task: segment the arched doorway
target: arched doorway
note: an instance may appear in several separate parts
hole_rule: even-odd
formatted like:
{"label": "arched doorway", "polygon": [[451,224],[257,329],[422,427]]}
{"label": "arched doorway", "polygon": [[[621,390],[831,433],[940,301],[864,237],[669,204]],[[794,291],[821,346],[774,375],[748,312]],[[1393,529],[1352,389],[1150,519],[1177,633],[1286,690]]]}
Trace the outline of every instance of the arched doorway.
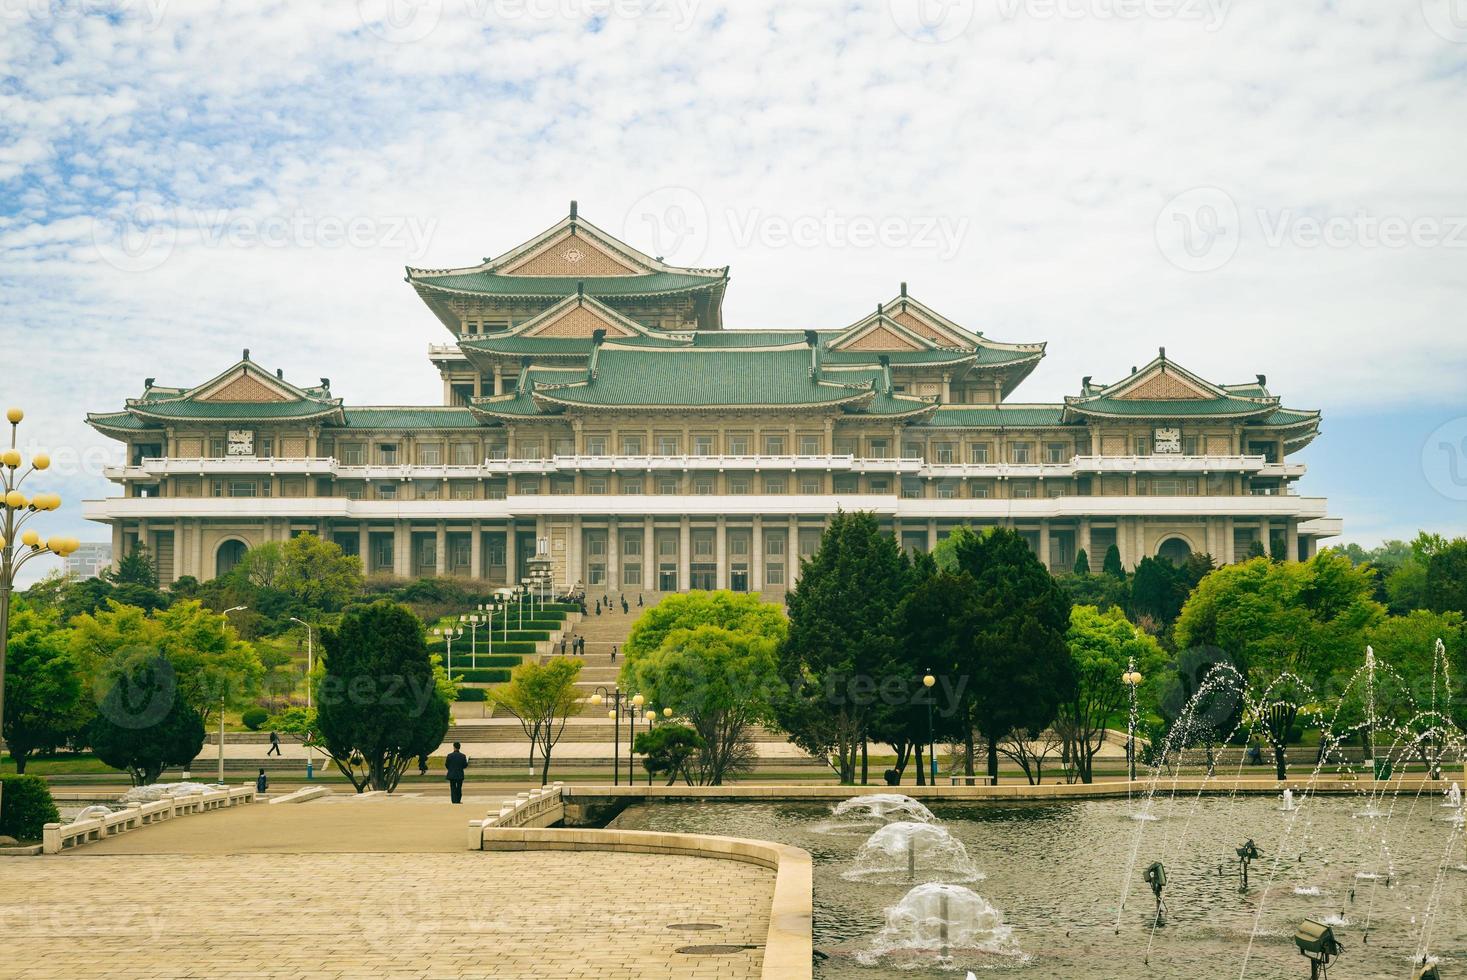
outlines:
{"label": "arched doorway", "polygon": [[220,543],[216,553],[216,577],[224,575],[233,569],[242,559],[249,547],[244,542],[237,539],[231,539]]}
{"label": "arched doorway", "polygon": [[1185,563],[1192,553],[1192,549],[1184,539],[1177,537],[1171,537],[1162,542],[1157,552],[1157,557],[1169,561],[1173,566],[1180,567]]}

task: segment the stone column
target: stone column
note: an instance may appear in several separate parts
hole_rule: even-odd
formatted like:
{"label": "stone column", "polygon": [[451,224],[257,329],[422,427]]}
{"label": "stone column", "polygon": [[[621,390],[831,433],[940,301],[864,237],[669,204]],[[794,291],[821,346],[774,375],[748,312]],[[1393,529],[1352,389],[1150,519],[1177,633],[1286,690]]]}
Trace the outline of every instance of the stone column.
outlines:
{"label": "stone column", "polygon": [[193,572],[200,581],[204,581],[209,578],[204,569],[204,551],[203,544],[205,523],[203,519],[194,520],[192,527],[193,541]]}
{"label": "stone column", "polygon": [[[122,524],[118,522],[111,525],[112,555],[111,568],[115,572],[123,555],[124,547],[124,534]],[[206,576],[201,572],[199,577],[202,581]]]}
{"label": "stone column", "polygon": [[1235,540],[1235,521],[1233,517],[1227,515],[1223,520],[1223,538],[1220,559],[1226,564],[1231,564],[1236,561],[1234,544]]}
{"label": "stone column", "polygon": [[938,542],[937,521],[934,517],[928,520],[927,537],[927,549],[929,553],[933,552],[937,546]]}
{"label": "stone column", "polygon": [[1286,559],[1290,561],[1299,561],[1299,548],[1298,523],[1296,519],[1288,518],[1286,524],[1286,544],[1287,552]]}
{"label": "stone column", "polygon": [[471,523],[470,572],[470,578],[477,580],[483,578],[482,531],[482,522],[476,520]]}
{"label": "stone column", "polygon": [[690,588],[690,519],[686,514],[680,518],[679,537],[679,553],[678,557],[679,567],[679,576],[678,589],[683,590]]}
{"label": "stone column", "polygon": [[728,588],[729,581],[728,568],[727,535],[726,518],[719,516],[716,523],[715,544],[716,587],[721,590]]}
{"label": "stone column", "polygon": [[607,545],[607,592],[620,592],[619,563],[619,531],[617,518],[613,515],[608,520]]}
{"label": "stone column", "polygon": [[1051,570],[1050,526],[1048,519],[1040,520],[1039,537],[1039,560],[1046,570]]}
{"label": "stone column", "polygon": [[399,520],[394,523],[394,548],[393,553],[394,575],[400,578],[411,578],[411,538],[410,525],[405,521]]}
{"label": "stone column", "polygon": [[791,590],[798,581],[800,564],[799,539],[799,521],[797,516],[791,515],[788,520],[788,536],[786,544],[786,590]]}
{"label": "stone column", "polygon": [[445,576],[449,574],[446,544],[446,526],[444,521],[438,521],[435,530],[435,574],[439,576]]}
{"label": "stone column", "polygon": [[512,518],[507,520],[505,525],[506,537],[505,557],[506,565],[506,586],[512,588],[518,584],[517,569],[517,541],[515,520]]}
{"label": "stone column", "polygon": [[643,528],[643,576],[642,589],[649,591],[656,590],[658,566],[655,550],[654,530],[655,526],[651,515],[644,517]]}
{"label": "stone column", "polygon": [[573,515],[566,545],[567,551],[566,559],[567,565],[567,575],[572,585],[585,582],[585,573],[582,556],[583,544],[583,530],[582,519],[580,515]]}
{"label": "stone column", "polygon": [[1092,544],[1091,533],[1091,524],[1089,518],[1080,518],[1077,536],[1077,548],[1083,549],[1087,556],[1087,560],[1091,561],[1093,568],[1094,557],[1091,553]]}
{"label": "stone column", "polygon": [[1116,521],[1116,543],[1122,567],[1129,568],[1132,564],[1132,532],[1128,518],[1118,517]]}
{"label": "stone column", "polygon": [[763,520],[762,515],[757,515],[753,517],[751,536],[750,589],[756,593],[762,592],[764,584],[764,567]]}
{"label": "stone column", "polygon": [[370,535],[368,522],[360,521],[358,531],[358,554],[364,576],[372,572],[370,565]]}

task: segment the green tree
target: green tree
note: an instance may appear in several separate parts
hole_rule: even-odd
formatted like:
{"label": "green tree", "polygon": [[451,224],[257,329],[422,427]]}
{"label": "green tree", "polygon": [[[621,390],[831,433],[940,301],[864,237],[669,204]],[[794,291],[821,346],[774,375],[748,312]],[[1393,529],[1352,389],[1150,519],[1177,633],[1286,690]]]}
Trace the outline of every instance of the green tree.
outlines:
{"label": "green tree", "polygon": [[301,534],[280,545],[280,566],[275,585],[307,606],[324,611],[338,610],[361,590],[363,581],[360,561],[354,556],[345,555],[338,545],[309,534]]}
{"label": "green tree", "polygon": [[1452,611],[1467,614],[1467,539],[1458,538],[1435,551],[1428,560],[1426,575],[1426,591],[1428,598],[1428,608],[1437,613]]}
{"label": "green tree", "polygon": [[1116,608],[1103,612],[1092,606],[1074,606],[1066,639],[1075,666],[1076,680],[1072,695],[1060,704],[1057,723],[1071,748],[1070,756],[1082,782],[1093,782],[1093,760],[1102,746],[1111,723],[1129,707],[1130,691],[1121,678],[1133,663],[1147,687],[1155,687],[1164,679],[1165,655],[1156,640],[1137,628]]}
{"label": "green tree", "polygon": [[[880,701],[873,717],[873,736],[895,748],[897,772],[904,772],[909,758],[916,756],[918,784],[925,784],[932,760],[922,763],[923,747],[931,741],[933,745],[953,741],[965,744],[964,759],[971,775],[973,751],[973,690],[967,674],[977,628],[978,586],[970,574],[938,571],[921,579],[904,598],[897,612],[900,642],[880,673]],[[930,670],[935,682],[930,690],[922,682]]]}
{"label": "green tree", "polygon": [[491,701],[511,714],[518,720],[531,743],[531,758],[538,749],[541,760],[542,786],[548,782],[552,751],[562,735],[568,719],[579,708],[580,698],[576,683],[584,664],[582,660],[556,657],[542,664],[534,661],[525,661],[514,668],[508,684],[487,693]]}
{"label": "green tree", "polygon": [[[1462,680],[1467,677],[1467,617],[1455,610],[1437,613],[1424,610],[1416,610],[1404,616],[1393,616],[1380,620],[1366,631],[1366,642],[1373,648],[1377,663],[1390,666],[1410,687],[1405,691],[1392,691],[1388,685],[1385,690],[1386,703],[1378,707],[1378,714],[1406,718],[1419,712],[1434,713],[1446,717],[1445,708],[1450,705],[1450,721],[1458,727],[1467,728],[1467,696]],[[1436,641],[1441,639],[1448,657],[1445,671],[1437,664]]]}
{"label": "green tree", "polygon": [[150,554],[145,546],[139,545],[118,559],[115,568],[101,573],[105,579],[114,585],[131,584],[156,589],[158,585],[156,566]]}
{"label": "green tree", "polygon": [[657,650],[669,634],[681,630],[691,630],[701,626],[716,626],[724,629],[783,640],[787,631],[787,619],[777,604],[762,601],[758,594],[723,591],[696,591],[668,596],[643,612],[632,626],[623,649],[628,660]]}
{"label": "green tree", "polygon": [[10,620],[5,685],[6,693],[3,735],[6,746],[15,762],[17,773],[24,774],[28,755],[38,751],[51,751],[78,736],[90,718],[89,706],[85,700],[81,674],[69,650],[67,633],[60,629],[55,611],[40,611],[18,604]]}
{"label": "green tree", "polygon": [[1090,575],[1090,570],[1089,557],[1086,549],[1080,548],[1077,552],[1073,566],[1072,573],[1076,575]]}
{"label": "green tree", "polygon": [[367,789],[393,791],[409,761],[439,748],[450,724],[449,701],[444,695],[442,671],[427,650],[422,624],[408,609],[390,602],[382,601],[345,611],[338,626],[322,631],[321,675],[315,694],[319,743],[359,793]]}
{"label": "green tree", "polygon": [[864,753],[874,698],[868,689],[881,664],[890,659],[896,645],[895,612],[906,590],[910,564],[891,536],[882,533],[873,513],[837,513],[825,530],[818,552],[802,564],[799,582],[786,598],[789,617],[788,636],[779,653],[779,671],[791,693],[778,701],[778,723],[798,745],[817,757],[832,758],[842,784],[855,782],[857,761]]}
{"label": "green tree", "polygon": [[1267,556],[1263,542],[1257,538],[1250,542],[1246,557],[1250,560]]}
{"label": "green tree", "polygon": [[1070,601],[1018,532],[996,527],[959,545],[959,565],[977,584],[976,627],[972,647],[959,669],[973,691],[971,722],[987,743],[989,777],[997,782],[998,743],[1012,731],[1041,731],[1054,722],[1060,703],[1072,696],[1075,683],[1074,663],[1066,640],[1070,618]]}
{"label": "green tree", "polygon": [[93,752],[105,764],[128,772],[135,786],[156,783],[164,768],[171,766],[189,766],[202,749],[205,735],[204,723],[197,712],[178,696],[172,667],[164,657],[155,654],[150,660],[134,662],[114,677],[89,727],[88,740]]}
{"label": "green tree", "polygon": [[1122,579],[1126,577],[1118,545],[1112,544],[1107,547],[1103,560],[1103,573]]}
{"label": "green tree", "polygon": [[280,542],[270,541],[247,550],[230,574],[239,578],[258,588],[279,589],[279,583],[284,570],[283,548]]}
{"label": "green tree", "polygon": [[1137,565],[1131,581],[1130,598],[1131,613],[1135,618],[1148,617],[1162,624],[1171,624],[1176,618],[1187,595],[1178,571],[1169,560],[1153,557],[1144,557]]}
{"label": "green tree", "polygon": [[763,633],[706,625],[672,631],[650,652],[629,647],[619,680],[623,689],[643,694],[653,709],[670,707],[696,731],[701,741],[693,769],[699,785],[721,785],[728,776],[752,768],[755,758],[748,731],[753,724],[773,718],[770,706],[780,687],[775,653],[785,636],[784,621],[774,606],[774,616]]}
{"label": "green tree", "polygon": [[1333,675],[1353,672],[1361,662],[1366,631],[1385,614],[1373,597],[1373,573],[1336,553],[1321,552],[1308,562],[1275,562],[1259,558],[1219,569],[1203,579],[1187,601],[1176,624],[1175,637],[1178,647],[1218,647],[1246,674],[1256,699],[1272,687],[1269,703],[1255,720],[1263,728],[1274,750],[1279,780],[1287,777],[1286,743],[1301,706],[1312,701]]}
{"label": "green tree", "polygon": [[690,769],[692,761],[703,747],[703,741],[696,731],[688,726],[674,723],[666,723],[654,727],[651,731],[637,734],[634,743],[634,751],[643,756],[643,765],[650,775],[655,776],[665,773],[668,777],[666,785],[672,786],[681,775],[687,785],[694,785]]}

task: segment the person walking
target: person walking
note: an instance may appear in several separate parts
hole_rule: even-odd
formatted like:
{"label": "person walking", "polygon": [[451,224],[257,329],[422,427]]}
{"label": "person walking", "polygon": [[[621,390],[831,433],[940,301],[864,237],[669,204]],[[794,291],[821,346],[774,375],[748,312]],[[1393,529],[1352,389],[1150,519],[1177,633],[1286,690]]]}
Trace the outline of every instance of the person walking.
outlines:
{"label": "person walking", "polygon": [[262,766],[258,771],[256,782],[256,789],[257,793],[262,794],[266,792],[268,788],[268,780],[265,769]]}
{"label": "person walking", "polygon": [[613,644],[611,648],[611,662],[614,663],[616,662],[617,652],[617,645]]}
{"label": "person walking", "polygon": [[628,602],[623,595],[620,600],[622,609],[624,615],[628,614],[630,607]]}
{"label": "person walking", "polygon": [[424,752],[419,755],[417,762],[418,762],[419,776],[426,776],[428,769],[428,753]]}
{"label": "person walking", "polygon": [[639,593],[637,603],[638,608],[643,608],[643,597],[641,593]]}
{"label": "person walking", "polygon": [[450,787],[451,804],[462,804],[462,790],[468,759],[461,751],[461,743],[456,741],[453,744],[453,751],[445,758],[446,777]]}
{"label": "person walking", "polygon": [[561,656],[565,656],[567,651],[567,638],[563,635],[560,642],[560,652]]}
{"label": "person walking", "polygon": [[272,755],[281,756],[279,733],[273,729],[269,734],[270,747],[267,751],[267,756]]}
{"label": "person walking", "polygon": [[600,597],[595,601],[595,615],[599,617],[602,610]]}

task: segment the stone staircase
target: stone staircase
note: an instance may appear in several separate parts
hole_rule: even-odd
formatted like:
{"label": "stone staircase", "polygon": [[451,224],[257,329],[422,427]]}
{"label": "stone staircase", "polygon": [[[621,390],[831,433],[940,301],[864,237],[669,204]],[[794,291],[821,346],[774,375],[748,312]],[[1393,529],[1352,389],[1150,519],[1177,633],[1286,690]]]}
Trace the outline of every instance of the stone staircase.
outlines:
{"label": "stone staircase", "polygon": [[[570,655],[573,639],[578,636],[585,638],[584,666],[577,684],[584,693],[578,717],[606,722],[608,734],[610,723],[604,716],[609,706],[592,704],[591,699],[598,688],[614,689],[622,662],[621,652],[632,627],[640,615],[662,598],[662,593],[641,593],[643,605],[638,607],[638,593],[630,593],[626,595],[628,609],[623,612],[619,596],[606,603],[604,595],[600,616],[596,611],[597,595],[588,596],[587,613],[570,630],[566,638],[566,654]],[[560,656],[560,644],[555,644],[548,656]],[[614,664],[611,658],[613,645],[619,653]]]}

